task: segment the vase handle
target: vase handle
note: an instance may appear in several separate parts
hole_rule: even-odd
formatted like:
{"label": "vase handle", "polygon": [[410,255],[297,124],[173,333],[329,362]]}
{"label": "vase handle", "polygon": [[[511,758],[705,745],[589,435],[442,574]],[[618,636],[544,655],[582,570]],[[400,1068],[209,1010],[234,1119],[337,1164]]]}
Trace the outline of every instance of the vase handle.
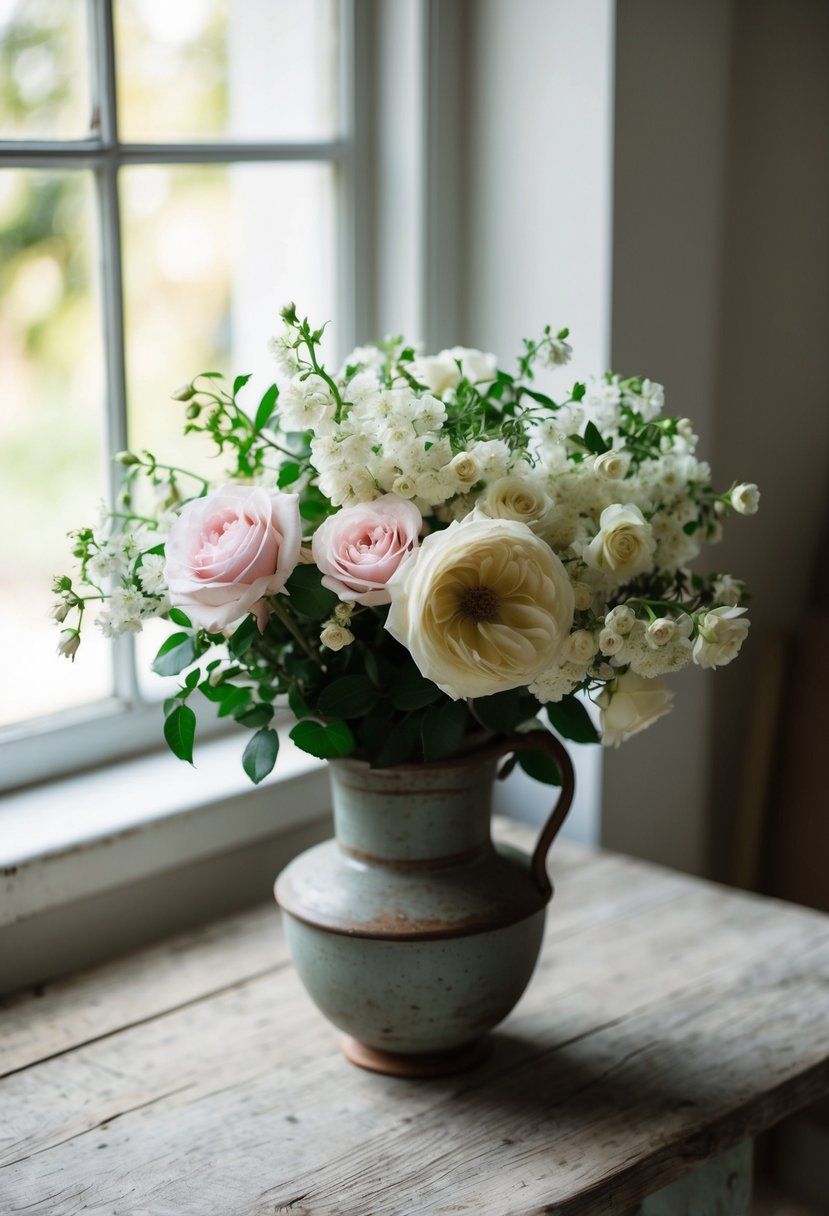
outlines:
{"label": "vase handle", "polygon": [[[564,822],[572,803],[575,789],[575,775],[571,759],[566,749],[557,737],[545,730],[536,730],[504,739],[498,748],[501,754],[530,750],[542,750],[552,756],[559,768],[562,777],[561,792],[540,833],[531,860],[531,873],[538,890],[548,898],[552,895],[553,888],[547,873],[546,860],[550,848]],[[503,780],[513,770],[516,760],[514,756],[500,770],[498,777]]]}

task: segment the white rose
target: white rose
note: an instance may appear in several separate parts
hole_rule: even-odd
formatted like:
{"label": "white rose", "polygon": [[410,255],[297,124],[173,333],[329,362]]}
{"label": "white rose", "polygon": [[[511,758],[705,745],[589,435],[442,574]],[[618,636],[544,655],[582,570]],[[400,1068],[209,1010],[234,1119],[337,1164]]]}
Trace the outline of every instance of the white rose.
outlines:
{"label": "white rose", "polygon": [[541,485],[532,479],[513,475],[499,478],[490,485],[483,497],[478,500],[477,506],[485,517],[514,520],[525,524],[536,532],[541,532],[553,505],[551,500]]}
{"label": "white rose", "polygon": [[480,479],[481,472],[479,463],[475,457],[466,452],[461,452],[456,455],[448,465],[448,469],[459,486],[464,489],[471,487]]}
{"label": "white rose", "polygon": [[653,620],[647,627],[646,636],[647,644],[656,647],[663,647],[674,638],[677,630],[676,623],[670,618],[663,617]]}
{"label": "white rose", "polygon": [[514,521],[484,519],[459,522],[426,537],[421,546],[395,573],[388,585],[392,600],[385,628],[408,649],[421,673],[454,699],[485,696],[529,684],[556,661],[573,619],[573,591],[564,566],[551,549],[524,525]]}
{"label": "white rose", "polygon": [[629,633],[633,627],[636,621],[635,613],[625,604],[614,606],[607,615],[605,622],[606,628],[616,633],[624,635]]}
{"label": "white rose", "polygon": [[323,645],[333,651],[338,651],[354,642],[354,635],[349,629],[332,620],[325,623],[320,635],[320,640]]}
{"label": "white rose", "polygon": [[743,515],[750,515],[756,513],[759,506],[760,492],[756,484],[750,483],[741,483],[732,490],[730,497],[731,506],[737,512]]}
{"label": "white rose", "polygon": [[736,607],[718,607],[704,613],[697,625],[698,635],[694,644],[693,655],[694,661],[703,668],[711,668],[728,664],[736,657],[747,635],[751,621],[747,619],[738,619],[747,609]]}
{"label": "white rose", "polygon": [[462,377],[474,384],[494,380],[497,362],[494,355],[486,354],[474,349],[455,347],[440,352],[434,356],[419,356],[410,365],[411,373],[417,382],[426,386],[433,394],[440,396],[452,389],[456,389]]}
{"label": "white rose", "polygon": [[600,530],[587,549],[586,560],[596,568],[615,575],[621,580],[625,580],[651,567],[655,543],[650,525],[646,522],[639,508],[632,504],[612,504],[603,511],[600,518]]}
{"label": "white rose", "polygon": [[601,740],[603,744],[616,747],[635,734],[645,729],[671,709],[674,694],[658,679],[646,679],[632,672],[627,672],[621,675],[598,696],[597,702],[601,710]]}
{"label": "white rose", "polygon": [[594,462],[594,471],[606,480],[618,480],[624,478],[629,466],[629,457],[628,457],[612,449],[606,452],[596,456]]}
{"label": "white rose", "polygon": [[561,653],[561,659],[572,664],[585,665],[589,663],[595,655],[598,648],[597,640],[591,631],[582,629],[575,631],[568,636],[563,645]]}
{"label": "white rose", "polygon": [[593,601],[593,591],[589,584],[581,581],[576,581],[573,585],[575,609],[580,611],[584,611],[590,608]]}
{"label": "white rose", "polygon": [[625,639],[619,634],[609,628],[605,628],[600,632],[599,639],[599,647],[602,654],[610,656],[619,653],[625,643]]}

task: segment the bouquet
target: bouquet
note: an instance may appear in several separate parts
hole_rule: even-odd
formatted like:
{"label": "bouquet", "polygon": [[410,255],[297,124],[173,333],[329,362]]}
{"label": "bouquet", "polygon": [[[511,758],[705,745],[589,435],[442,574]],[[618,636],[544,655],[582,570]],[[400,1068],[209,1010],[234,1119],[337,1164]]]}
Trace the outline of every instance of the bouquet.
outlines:
{"label": "bouquet", "polygon": [[[282,311],[283,331],[270,342],[280,375],[253,409],[242,404],[248,376],[237,376],[229,391],[216,373],[204,373],[174,393],[186,412],[185,432],[209,436],[223,471],[215,483],[142,451],[118,454],[124,473],[120,499],[97,525],[71,533],[79,572],[55,580],[59,653],[74,658],[90,607],[105,636],[138,632],[148,618],[162,617],[174,627],[152,663],[156,673],[183,677],[164,705],[166,742],[178,757],[192,763],[197,707],[205,701],[252,732],[241,761],[252,782],[263,780],[278,758],[274,713],[286,703],[297,721],[289,735],[299,747],[321,758],[356,756],[377,766],[451,758],[483,730],[500,734],[538,727],[542,711],[554,731],[570,740],[618,745],[666,713],[674,697],[662,678],[690,664],[713,669],[735,658],[748,632],[745,584],[730,575],[691,572],[703,544],[718,541],[727,516],[756,512],[760,493],[750,482],[715,491],[690,420],[663,415],[663,387],[645,378],[610,374],[550,395],[539,388],[538,371],[566,366],[572,352],[566,328],[526,341],[515,373],[502,370],[490,353],[457,347],[429,357],[399,338],[356,349],[337,372],[324,367],[322,335],[290,305]],[[521,752],[519,763],[538,779],[557,782],[556,766],[545,752]]]}

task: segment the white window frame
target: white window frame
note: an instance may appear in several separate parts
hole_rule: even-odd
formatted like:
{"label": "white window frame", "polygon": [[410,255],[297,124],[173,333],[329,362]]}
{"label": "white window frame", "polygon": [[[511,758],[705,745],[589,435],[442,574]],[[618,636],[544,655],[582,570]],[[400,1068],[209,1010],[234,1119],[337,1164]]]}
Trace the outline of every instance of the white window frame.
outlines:
{"label": "white window frame", "polygon": [[[0,143],[0,166],[79,166],[96,170],[105,260],[113,260],[105,302],[111,404],[110,439],[113,451],[125,445],[125,384],[123,339],[117,334],[122,314],[116,180],[121,164],[328,159],[338,167],[342,195],[339,218],[341,343],[346,347],[393,330],[431,344],[453,328],[457,286],[451,263],[457,203],[450,181],[440,185],[443,169],[454,159],[458,100],[455,89],[459,11],[436,0],[342,0],[342,138],[325,144],[120,145],[114,109],[114,48],[110,0],[88,0],[94,19],[93,50],[98,81],[109,80],[108,104],[101,106],[100,133],[93,139],[57,145],[47,141]],[[68,966],[61,953],[74,918],[82,925],[96,901],[116,900],[137,882],[170,879],[166,897],[153,886],[153,900],[168,900],[170,932],[181,914],[178,893],[185,867],[284,837],[288,849],[299,831],[312,832],[329,805],[324,767],[283,741],[275,771],[261,787],[251,788],[239,765],[240,734],[201,744],[195,774],[163,750],[159,706],[140,704],[128,658],[118,658],[127,695],[39,723],[2,740],[10,763],[0,757],[0,774],[17,789],[0,801],[0,957],[18,958],[8,977],[0,973],[0,992]]]}
{"label": "white window frame", "polygon": [[[363,332],[370,289],[366,268],[372,265],[371,249],[367,249],[365,190],[367,176],[356,171],[363,154],[360,144],[366,115],[357,87],[356,49],[364,43],[371,16],[367,0],[340,0],[340,136],[329,140],[298,142],[264,142],[210,141],[163,143],[121,143],[118,128],[113,0],[86,0],[89,35],[91,103],[95,133],[81,140],[0,140],[0,168],[92,170],[95,180],[100,256],[99,280],[105,359],[105,448],[111,454],[128,447],[126,365],[122,273],[123,258],[118,187],[119,170],[126,165],[152,165],[317,162],[335,166],[338,176],[338,263],[336,269],[339,321],[337,338],[344,351],[355,344],[357,332]],[[113,641],[113,697],[0,730],[0,790],[42,781],[158,746],[161,724],[158,704],[148,701],[139,688],[133,639],[127,635]],[[114,502],[119,486],[119,467],[111,463],[109,493]],[[201,737],[221,732],[224,725],[206,721]]]}

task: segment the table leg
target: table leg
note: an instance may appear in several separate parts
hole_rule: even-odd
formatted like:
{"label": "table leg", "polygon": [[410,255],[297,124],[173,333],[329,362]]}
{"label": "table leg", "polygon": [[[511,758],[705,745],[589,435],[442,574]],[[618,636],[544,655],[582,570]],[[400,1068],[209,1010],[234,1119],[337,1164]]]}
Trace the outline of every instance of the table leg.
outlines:
{"label": "table leg", "polygon": [[641,1205],[640,1216],[750,1216],[752,1191],[753,1142],[749,1139],[718,1156],[693,1168],[681,1178],[647,1198]]}

